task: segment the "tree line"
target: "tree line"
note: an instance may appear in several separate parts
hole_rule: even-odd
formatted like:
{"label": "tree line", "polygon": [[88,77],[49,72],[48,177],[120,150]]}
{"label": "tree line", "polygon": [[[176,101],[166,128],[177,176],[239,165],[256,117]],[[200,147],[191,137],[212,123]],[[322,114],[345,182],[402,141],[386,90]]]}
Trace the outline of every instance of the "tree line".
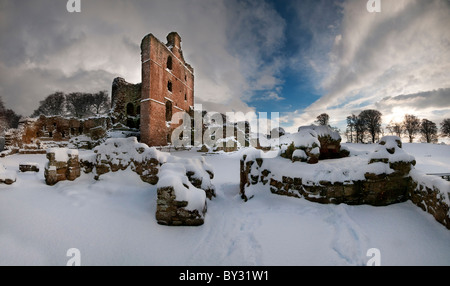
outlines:
{"label": "tree line", "polygon": [[18,127],[21,116],[15,113],[13,110],[5,108],[3,100],[1,96],[0,97],[0,134],[4,132],[6,130],[10,128],[16,128]]}
{"label": "tree line", "polygon": [[[376,142],[380,135],[385,133],[382,126],[382,113],[377,110],[369,109],[371,110],[364,110],[358,115],[353,114],[347,117],[347,128],[345,134],[347,136],[347,140],[352,143],[364,143],[370,139],[372,143]],[[422,139],[428,143],[437,143],[439,136],[439,129],[436,123],[427,119],[420,120],[417,116],[410,114],[406,114],[402,122],[391,122],[385,127],[390,134],[400,137],[407,135],[411,144],[418,135],[422,135]],[[440,125],[441,137],[450,137],[450,118],[446,118]],[[329,126],[330,117],[327,113],[323,113],[316,117],[316,124]]]}
{"label": "tree line", "polygon": [[100,91],[96,93],[87,93],[77,92],[66,94],[62,92],[56,92],[48,96],[43,100],[40,103],[39,107],[33,112],[32,117],[37,117],[41,115],[50,116],[70,116],[80,118],[107,113],[110,109],[110,99],[107,91]]}
{"label": "tree line", "polygon": [[[376,110],[364,110],[358,115],[353,114],[347,117],[347,128],[345,133],[349,142],[354,143],[364,143],[370,140],[373,143],[377,141],[380,135],[384,135],[385,132],[382,126],[382,113]],[[429,143],[437,143],[439,136],[439,129],[436,123],[426,119],[421,120],[413,114],[406,114],[404,118],[403,122],[391,122],[385,127],[390,134],[402,137],[403,135],[407,135],[411,144],[417,136],[421,135],[423,140]],[[450,118],[444,119],[440,126],[441,137],[450,137]],[[316,123],[320,125],[329,125],[329,114],[323,113],[317,117]]]}

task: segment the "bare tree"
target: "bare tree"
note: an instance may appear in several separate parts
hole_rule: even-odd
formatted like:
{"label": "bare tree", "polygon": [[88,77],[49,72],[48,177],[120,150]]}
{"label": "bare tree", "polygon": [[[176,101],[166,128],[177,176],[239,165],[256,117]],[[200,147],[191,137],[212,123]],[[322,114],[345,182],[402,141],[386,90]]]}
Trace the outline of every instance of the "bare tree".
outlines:
{"label": "bare tree", "polygon": [[420,129],[420,133],[422,134],[424,141],[425,139],[427,143],[437,143],[438,141],[438,130],[437,125],[433,122],[427,119],[423,119],[421,123]]}
{"label": "bare tree", "polygon": [[353,114],[352,115],[347,117],[347,131],[346,129],[347,138],[350,138],[350,142],[353,143],[354,141],[354,133],[356,130],[356,128],[357,116]]}
{"label": "bare tree", "polygon": [[444,119],[444,120],[441,124],[441,132],[443,137],[450,137],[450,118],[446,118],[448,119]]}
{"label": "bare tree", "polygon": [[389,125],[386,128],[389,130],[390,134],[395,135],[399,137],[401,137],[404,132],[403,124],[402,123],[394,122],[391,121]]}
{"label": "bare tree", "polygon": [[67,106],[67,108],[71,115],[76,117],[78,118],[82,118],[88,115],[91,107],[92,101],[92,95],[88,93],[84,93],[76,92],[75,93],[71,93],[66,96]]}
{"label": "bare tree", "polygon": [[420,119],[413,115],[407,114],[404,119],[403,123],[403,127],[405,131],[409,138],[409,142],[412,143],[415,137],[420,131]]}
{"label": "bare tree", "polygon": [[8,129],[11,128],[16,128],[18,127],[21,116],[17,114],[12,110],[10,109],[6,109],[3,102],[3,100],[0,96],[0,133],[2,133]]}
{"label": "bare tree", "polygon": [[65,111],[65,101],[66,103],[65,94],[62,92],[56,92],[48,96],[42,101],[40,103],[39,107],[33,113],[32,117],[37,117],[41,115],[52,116],[59,116],[64,115]]}
{"label": "bare tree", "polygon": [[320,115],[317,118],[316,123],[322,126],[328,126],[329,124],[329,120],[330,118],[328,114],[324,113]]}
{"label": "bare tree", "polygon": [[21,116],[15,113],[13,110],[9,109],[7,111],[6,109],[5,115],[8,128],[18,128],[20,119],[21,119]]}
{"label": "bare tree", "polygon": [[358,116],[356,119],[355,124],[356,139],[356,143],[364,143],[364,139],[366,134],[367,128],[367,126],[364,120]]}
{"label": "bare tree", "polygon": [[0,96],[0,134],[4,132],[8,127],[7,121],[5,115],[6,110],[5,109],[3,101],[3,100]]}
{"label": "bare tree", "polygon": [[0,97],[0,115],[3,115],[5,111],[5,108],[3,100],[1,96]]}
{"label": "bare tree", "polygon": [[377,136],[381,133],[382,113],[376,110],[363,110],[359,116],[362,121],[364,122],[366,129],[369,133],[370,134],[372,139],[372,143],[375,143]]}
{"label": "bare tree", "polygon": [[108,92],[106,91],[101,91],[94,94],[92,94],[92,104],[93,112],[98,115],[102,112],[104,112],[108,110],[110,105],[110,101],[109,99]]}

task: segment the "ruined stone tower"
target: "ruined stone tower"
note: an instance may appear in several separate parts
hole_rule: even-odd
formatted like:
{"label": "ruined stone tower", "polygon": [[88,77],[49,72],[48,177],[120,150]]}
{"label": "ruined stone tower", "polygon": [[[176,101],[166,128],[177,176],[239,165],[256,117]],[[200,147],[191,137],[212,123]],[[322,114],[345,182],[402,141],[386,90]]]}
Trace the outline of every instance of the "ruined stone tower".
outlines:
{"label": "ruined stone tower", "polygon": [[178,112],[189,112],[189,110],[194,104],[194,71],[192,67],[185,62],[181,48],[181,38],[176,32],[172,32],[167,37],[167,44],[164,44],[151,34],[147,35],[142,41],[141,46],[142,76],[141,101],[140,109],[141,113],[140,120],[140,126],[141,142],[151,146],[160,146],[167,145],[171,140],[170,135],[173,129],[179,126],[171,123],[172,115]]}

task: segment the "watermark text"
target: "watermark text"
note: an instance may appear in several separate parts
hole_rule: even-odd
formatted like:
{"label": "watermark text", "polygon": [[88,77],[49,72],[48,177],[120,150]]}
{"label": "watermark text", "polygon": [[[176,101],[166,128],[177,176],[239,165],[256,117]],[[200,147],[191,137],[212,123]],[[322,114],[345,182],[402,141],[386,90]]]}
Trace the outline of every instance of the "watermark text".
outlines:
{"label": "watermark text", "polygon": [[68,0],[66,7],[68,12],[70,13],[74,13],[75,12],[80,13],[81,11],[81,0]]}

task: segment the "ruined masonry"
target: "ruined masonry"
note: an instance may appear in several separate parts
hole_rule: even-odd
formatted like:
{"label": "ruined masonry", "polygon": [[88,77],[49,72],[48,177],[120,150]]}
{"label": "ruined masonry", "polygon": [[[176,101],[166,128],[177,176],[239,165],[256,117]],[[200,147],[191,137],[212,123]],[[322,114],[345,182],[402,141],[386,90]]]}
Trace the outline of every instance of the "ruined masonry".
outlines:
{"label": "ruined masonry", "polygon": [[85,155],[79,158],[77,150],[59,149],[49,149],[47,155],[49,161],[45,169],[45,180],[48,185],[53,185],[60,181],[67,180],[74,180],[80,176],[80,169],[85,173],[95,173],[94,179],[98,179],[106,173],[129,169],[139,175],[142,181],[157,186],[157,205],[156,218],[159,224],[178,226],[197,226],[203,224],[207,208],[206,200],[215,197],[215,189],[211,182],[214,176],[212,169],[203,158],[197,159],[178,158],[149,147],[145,144],[139,143],[135,137],[125,138],[109,139],[104,143],[94,149],[94,153]]}
{"label": "ruined masonry", "polygon": [[420,173],[414,169],[415,159],[402,150],[402,143],[399,137],[387,136],[382,139],[374,152],[370,154],[368,163],[353,167],[354,172],[359,173],[354,178],[342,173],[342,170],[323,170],[320,165],[316,170],[317,174],[326,173],[327,180],[313,181],[301,172],[291,172],[287,169],[272,167],[284,165],[293,170],[297,170],[290,161],[281,162],[282,158],[264,159],[260,150],[250,149],[243,155],[240,164],[240,195],[246,201],[250,199],[260,191],[267,189],[274,194],[299,198],[304,198],[309,201],[325,204],[342,204],[357,205],[366,204],[376,206],[385,206],[410,200],[425,211],[433,215],[437,221],[450,229],[450,212],[449,208],[450,184],[439,178],[435,179]]}
{"label": "ruined masonry", "polygon": [[48,185],[54,185],[59,182],[68,180],[73,181],[81,175],[80,166],[78,150],[71,150],[63,148],[53,148],[47,150],[47,156],[48,162],[45,168],[44,174],[46,183]]}

